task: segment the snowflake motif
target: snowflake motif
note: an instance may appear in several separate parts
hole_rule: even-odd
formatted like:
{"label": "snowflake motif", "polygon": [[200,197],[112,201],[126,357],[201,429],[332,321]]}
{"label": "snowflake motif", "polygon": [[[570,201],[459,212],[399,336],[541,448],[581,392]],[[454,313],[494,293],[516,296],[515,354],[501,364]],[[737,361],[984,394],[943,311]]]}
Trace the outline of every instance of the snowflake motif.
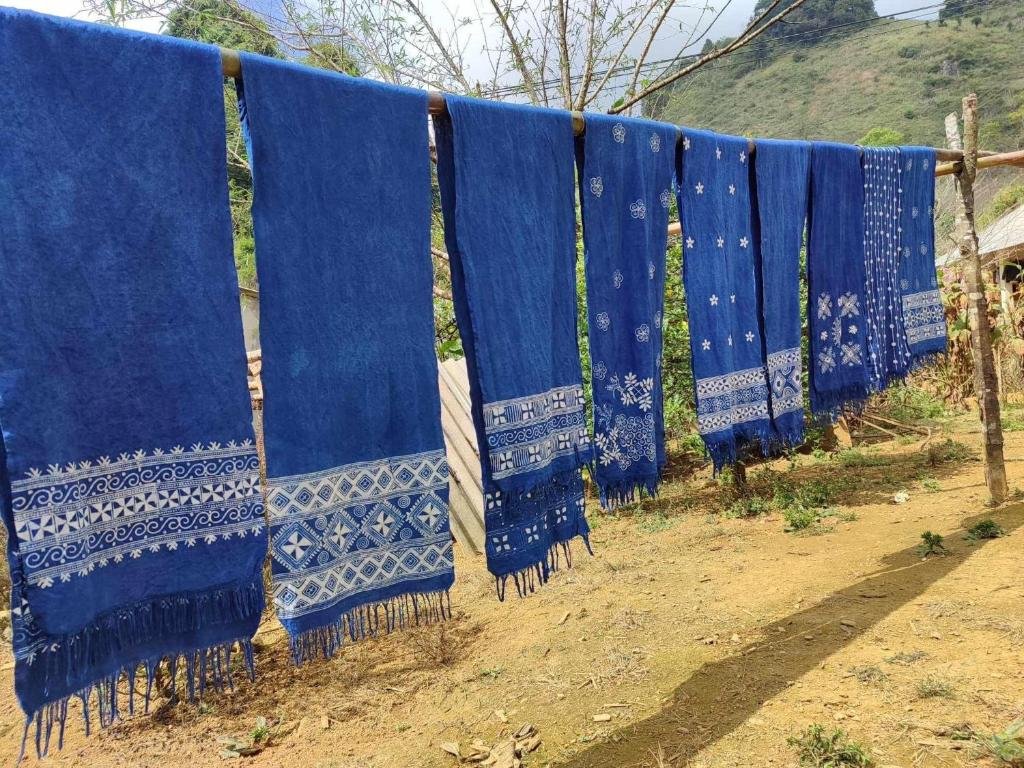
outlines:
{"label": "snowflake motif", "polygon": [[855,344],[843,344],[841,350],[843,364],[849,367],[855,366],[861,364],[861,354],[860,347]]}
{"label": "snowflake motif", "polygon": [[819,335],[820,340],[826,343],[829,337],[829,332],[826,330],[822,330]]}
{"label": "snowflake motif", "polygon": [[589,187],[592,194],[597,197],[601,197],[604,189],[602,177],[592,177],[589,182]]}
{"label": "snowflake motif", "polygon": [[686,240],[686,246],[688,249],[692,249],[694,247],[695,243],[693,238],[691,237],[687,237]]}
{"label": "snowflake motif", "polygon": [[613,274],[613,279],[612,279],[614,287],[617,289],[621,288],[623,281],[623,275],[620,270],[615,270]]}
{"label": "snowflake motif", "polygon": [[917,206],[913,206],[911,210],[911,214],[914,219],[918,218],[919,214],[919,209]]}
{"label": "snowflake motif", "polygon": [[741,164],[745,163],[746,159],[747,156],[745,151],[741,151],[739,154],[739,161]]}
{"label": "snowflake motif", "polygon": [[734,345],[733,344],[733,339],[731,333],[727,338],[727,344],[730,346]]}
{"label": "snowflake motif", "polygon": [[832,349],[830,348],[819,353],[818,360],[819,370],[823,373],[829,373],[835,369],[836,364]]}
{"label": "snowflake motif", "polygon": [[754,334],[750,331],[749,331],[745,334],[745,338],[748,343],[752,343],[754,339]]}
{"label": "snowflake motif", "polygon": [[716,244],[718,248],[723,248],[724,246],[724,239],[722,236],[718,236],[716,240]]}
{"label": "snowflake motif", "polygon": [[713,294],[709,297],[710,306],[717,306],[719,302],[719,298],[717,295]]}
{"label": "snowflake motif", "polygon": [[859,315],[859,301],[857,295],[851,292],[847,292],[838,298],[837,302],[839,310],[840,317],[853,316]]}
{"label": "snowflake motif", "polygon": [[858,332],[858,326],[854,324],[851,324],[848,328],[848,333],[851,335],[855,336]]}
{"label": "snowflake motif", "polygon": [[652,152],[656,153],[660,151],[661,145],[661,139],[659,135],[655,133],[652,133],[649,139],[649,145],[652,151]]}
{"label": "snowflake motif", "polygon": [[613,374],[605,388],[618,396],[622,405],[627,406],[636,405],[640,410],[645,412],[650,410],[653,404],[653,378],[640,379],[635,373],[629,372],[620,382],[619,375]]}
{"label": "snowflake motif", "polygon": [[740,238],[739,243],[740,247],[745,249],[749,246],[749,241],[747,237],[744,237]]}
{"label": "snowflake motif", "polygon": [[711,343],[708,339],[704,339],[702,342],[701,346],[703,351],[709,351],[711,347]]}
{"label": "snowflake motif", "polygon": [[697,195],[703,195],[704,190],[704,186],[702,182],[698,182],[695,186],[695,190]]}
{"label": "snowflake motif", "polygon": [[832,316],[832,301],[831,296],[827,293],[823,293],[819,295],[817,302],[817,315],[818,319],[826,319]]}
{"label": "snowflake motif", "polygon": [[600,361],[593,365],[592,373],[593,377],[598,380],[604,380],[607,374],[607,366],[602,362]]}
{"label": "snowflake motif", "polygon": [[643,324],[635,329],[635,335],[638,341],[642,343],[648,342],[650,338],[650,328],[648,324]]}
{"label": "snowflake motif", "polygon": [[602,312],[598,314],[596,320],[597,324],[600,330],[607,331],[610,326],[610,318],[607,312]]}
{"label": "snowflake motif", "polygon": [[717,146],[715,151],[716,157],[716,159],[720,160],[722,156],[722,150],[718,147]]}
{"label": "snowflake motif", "polygon": [[645,203],[642,199],[639,199],[629,205],[630,215],[635,219],[645,219],[647,210]]}
{"label": "snowflake motif", "polygon": [[730,184],[728,188],[730,196],[731,195],[735,195],[736,188],[734,184]]}
{"label": "snowflake motif", "polygon": [[691,142],[689,138],[690,137],[684,137],[683,142],[684,151],[688,151],[691,147]]}
{"label": "snowflake motif", "polygon": [[624,143],[625,139],[626,131],[624,126],[620,123],[616,123],[612,129],[612,133],[614,141],[618,143]]}
{"label": "snowflake motif", "polygon": [[672,195],[670,190],[666,189],[660,193],[659,198],[661,205],[666,209],[670,208]]}

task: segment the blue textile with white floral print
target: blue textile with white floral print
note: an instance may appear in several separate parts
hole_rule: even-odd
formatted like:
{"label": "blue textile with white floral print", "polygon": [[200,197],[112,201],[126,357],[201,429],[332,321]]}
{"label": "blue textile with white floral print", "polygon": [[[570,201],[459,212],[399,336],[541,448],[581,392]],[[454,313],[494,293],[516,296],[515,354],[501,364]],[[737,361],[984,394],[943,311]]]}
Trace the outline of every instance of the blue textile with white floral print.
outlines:
{"label": "blue textile with white floral print", "polygon": [[808,256],[808,314],[810,329],[810,406],[815,415],[835,416],[844,406],[861,404],[869,394],[870,380],[867,366],[864,291],[866,280],[864,242],[864,181],[859,147],[823,142],[817,142],[812,145]]}
{"label": "blue textile with white floral print", "polygon": [[901,230],[902,172],[899,149],[892,147],[867,147],[863,149],[862,162],[864,177],[865,282],[865,301],[867,325],[868,365],[873,389],[880,390],[907,374],[911,356],[907,345],[899,283],[899,270],[901,254]]}
{"label": "blue textile with white floral print", "polygon": [[467,362],[474,424],[480,451],[484,494],[487,561],[501,596],[510,577],[521,594],[544,582],[571,538],[589,534],[583,511],[581,468],[591,460],[591,443],[586,422],[576,322],[575,263],[576,256],[572,120],[568,112],[446,96],[447,114],[435,117],[439,179],[456,314]]}
{"label": "blue textile with white floral print", "polygon": [[667,124],[588,113],[586,133],[577,140],[583,226],[596,453],[595,477],[604,506],[632,500],[638,488],[654,495],[665,458],[661,376],[661,360],[667,226],[671,204],[678,128]]}
{"label": "blue textile with white floral print", "polygon": [[748,146],[746,139],[684,128],[679,193],[683,243],[683,276],[687,299],[696,394],[698,428],[717,470],[741,457],[741,453],[753,446],[764,448],[772,443],[763,339],[755,275],[755,252],[759,245],[753,225]]}
{"label": "blue textile with white floral print", "polygon": [[911,357],[911,367],[915,367],[946,350],[947,334],[944,311],[939,291],[935,264],[934,239],[935,151],[929,147],[900,147],[900,159],[902,170],[902,199],[900,208],[902,247],[899,272],[903,314],[907,343]]}

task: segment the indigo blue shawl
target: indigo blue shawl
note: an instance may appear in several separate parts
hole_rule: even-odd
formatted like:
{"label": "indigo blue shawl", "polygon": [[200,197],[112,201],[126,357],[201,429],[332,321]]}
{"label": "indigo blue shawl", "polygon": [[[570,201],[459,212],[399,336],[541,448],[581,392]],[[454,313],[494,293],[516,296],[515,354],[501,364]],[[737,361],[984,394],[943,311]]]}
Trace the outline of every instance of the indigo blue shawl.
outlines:
{"label": "indigo blue shawl", "polygon": [[935,150],[925,147],[900,147],[900,158],[902,173],[902,196],[900,216],[902,232],[902,249],[899,272],[903,315],[912,368],[946,350],[946,322],[937,282],[934,246]]}
{"label": "indigo blue shawl", "polygon": [[772,440],[762,331],[755,279],[755,255],[758,245],[753,219],[747,139],[684,128],[679,192],[683,242],[683,275],[689,317],[696,395],[698,427],[717,470],[736,461],[748,446],[768,447]]}
{"label": "indigo blue shawl", "polygon": [[448,473],[441,426],[433,327],[430,234],[431,198],[426,94],[243,53],[243,85],[239,91],[251,145],[254,185],[253,219],[261,300],[261,339],[268,511],[271,528],[275,608],[291,637],[297,660],[333,653],[346,634],[355,639],[367,631],[446,616],[446,592],[453,582],[453,558],[448,516]]}
{"label": "indigo blue shawl", "polygon": [[447,96],[448,115],[435,117],[439,180],[457,319],[467,360],[473,413],[483,471],[487,560],[502,597],[508,576],[512,576],[520,593],[545,580],[556,559],[557,546],[589,533],[583,512],[581,467],[591,459],[591,447],[585,416],[576,322],[573,130],[569,113]]}
{"label": "indigo blue shawl", "polygon": [[767,372],[770,389],[770,408],[774,440],[786,446],[800,445],[804,437],[800,296],[800,256],[807,213],[810,158],[810,144],[806,142],[758,139],[756,145],[755,162],[760,249],[757,267],[765,341]]}
{"label": "indigo blue shawl", "polygon": [[588,113],[586,133],[577,140],[587,293],[589,343],[593,388],[596,460],[595,477],[605,507],[632,500],[638,489],[654,495],[665,459],[661,375],[662,328],[668,219],[672,198],[678,128],[664,124]]}
{"label": "indigo blue shawl", "polygon": [[810,331],[810,405],[814,415],[834,416],[846,405],[860,405],[869,396],[870,380],[867,366],[864,291],[866,279],[864,253],[864,181],[859,149],[855,146],[817,142],[812,147],[808,256],[808,315]]}
{"label": "indigo blue shawl", "polygon": [[3,432],[0,485],[11,575],[16,691],[23,709],[37,721],[37,745],[42,751],[55,723],[62,734],[69,696],[81,697],[86,708],[95,691],[102,725],[118,717],[117,679],[127,676],[130,711],[136,673],[141,664],[149,686],[158,661],[186,658],[190,696],[212,676],[217,686],[226,681],[229,647],[241,640],[247,660],[264,603],[261,573],[266,544],[228,208],[221,64],[217,48],[4,9],[0,17],[0,214],[0,292],[0,422]]}
{"label": "indigo blue shawl", "polygon": [[899,278],[899,267],[901,248],[901,221],[899,209],[902,195],[900,158],[899,149],[891,147],[867,147],[863,149],[862,164],[864,176],[865,286],[865,300],[867,327],[868,365],[873,389],[880,390],[906,375],[910,361],[910,353],[906,343]]}

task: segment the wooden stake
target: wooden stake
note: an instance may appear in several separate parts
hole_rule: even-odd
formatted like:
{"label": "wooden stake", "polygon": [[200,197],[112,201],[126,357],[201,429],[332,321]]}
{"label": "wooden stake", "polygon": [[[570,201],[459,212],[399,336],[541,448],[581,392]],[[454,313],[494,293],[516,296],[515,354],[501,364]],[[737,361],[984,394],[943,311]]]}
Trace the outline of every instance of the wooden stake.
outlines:
{"label": "wooden stake", "polygon": [[[986,482],[992,503],[1001,504],[1008,495],[1004,461],[997,373],[994,359],[983,273],[980,261],[974,211],[974,186],[978,162],[978,136],[977,95],[971,94],[963,99],[963,157],[962,166],[957,174],[958,205],[957,218],[957,233],[967,289],[975,388],[978,399],[984,439]],[[947,118],[947,136],[952,133]]]}

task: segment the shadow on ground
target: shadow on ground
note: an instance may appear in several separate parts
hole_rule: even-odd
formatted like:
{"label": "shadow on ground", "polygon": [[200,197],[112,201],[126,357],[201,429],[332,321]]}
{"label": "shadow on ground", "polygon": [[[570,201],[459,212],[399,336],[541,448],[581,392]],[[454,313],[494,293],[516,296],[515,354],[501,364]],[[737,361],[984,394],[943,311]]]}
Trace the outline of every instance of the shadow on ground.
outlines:
{"label": "shadow on ground", "polygon": [[[617,731],[609,741],[597,744],[563,762],[554,764],[553,768],[623,768],[650,764],[650,752],[661,747],[666,755],[676,755],[676,764],[683,765],[703,748],[726,736],[747,720],[766,701],[900,607],[911,601],[983,548],[984,544],[967,545],[960,537],[948,537],[953,543],[950,555],[921,560],[914,547],[887,555],[878,571],[806,609],[760,628],[764,641],[749,646],[727,658],[704,665],[675,690],[670,703],[656,715]],[[1008,533],[1024,524],[1024,504],[1016,504],[994,512],[981,514],[963,521],[964,529],[987,517],[997,520]],[[845,619],[856,623],[852,630],[839,624]]]}

